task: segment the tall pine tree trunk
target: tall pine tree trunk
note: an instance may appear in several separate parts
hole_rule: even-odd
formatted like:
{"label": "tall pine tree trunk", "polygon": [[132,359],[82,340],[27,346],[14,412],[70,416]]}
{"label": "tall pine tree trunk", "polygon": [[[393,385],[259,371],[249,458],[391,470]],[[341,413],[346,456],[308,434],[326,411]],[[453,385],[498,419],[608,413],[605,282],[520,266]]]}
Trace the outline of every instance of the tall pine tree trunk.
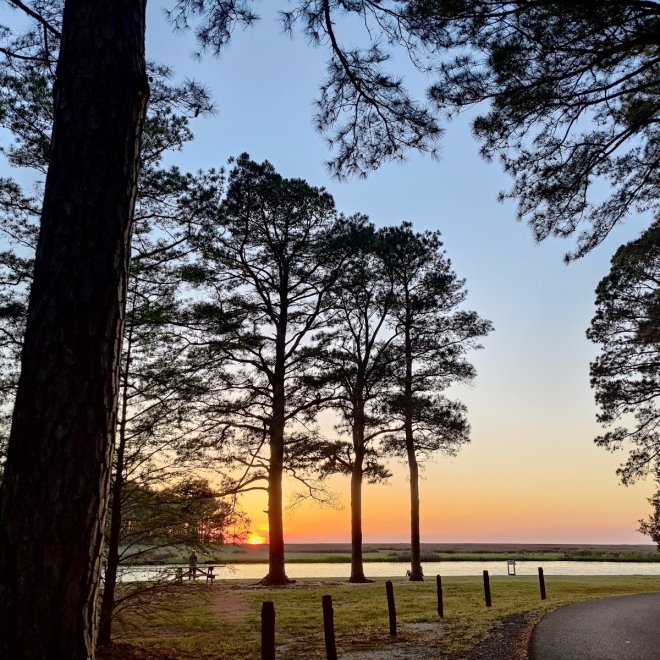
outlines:
{"label": "tall pine tree trunk", "polygon": [[412,425],[409,420],[406,420],[405,428],[407,456],[409,469],[410,491],[410,504],[411,540],[411,571],[410,580],[415,581],[423,581],[423,576],[421,561],[420,525],[419,518],[420,509],[419,490],[419,473],[417,459],[414,446]]}
{"label": "tall pine tree trunk", "polygon": [[351,473],[351,573],[349,581],[356,583],[367,582],[364,572],[363,563],[362,530],[362,490],[364,455],[364,427],[365,423],[364,412],[364,406],[361,402],[354,406],[353,419],[353,446],[355,457]]}
{"label": "tall pine tree trunk", "polygon": [[410,581],[423,581],[423,574],[421,564],[420,529],[419,520],[419,478],[417,458],[415,450],[413,424],[413,411],[414,407],[412,378],[413,374],[413,359],[411,333],[412,324],[411,299],[408,290],[406,290],[406,305],[407,311],[404,335],[405,347],[405,374],[404,395],[405,405],[404,428],[406,448],[409,470],[411,505],[411,558]]}
{"label": "tall pine tree trunk", "polygon": [[363,562],[362,533],[362,505],[363,455],[363,450],[357,450],[351,474],[351,573],[349,581],[357,583],[368,581],[364,575]]}
{"label": "tall pine tree trunk", "polygon": [[283,508],[282,504],[283,496],[282,482],[283,478],[283,424],[281,428],[271,428],[269,470],[268,497],[269,545],[269,570],[267,575],[263,578],[262,583],[266,585],[280,585],[290,582],[285,571],[284,537],[283,528]]}
{"label": "tall pine tree trunk", "polygon": [[144,56],[145,0],[65,0],[63,32],[55,86],[52,150],[46,184],[19,382],[0,500],[0,658],[87,660],[94,657],[95,617],[116,415],[119,359],[138,165],[139,142],[148,93]]}
{"label": "tall pine tree trunk", "polygon": [[132,357],[132,343],[135,313],[135,299],[133,295],[133,304],[127,317],[126,339],[123,360],[123,372],[121,376],[121,390],[116,448],[116,454],[114,462],[114,480],[112,480],[111,491],[109,532],[107,542],[107,562],[100,609],[97,645],[102,646],[107,646],[111,644],[112,629],[112,621],[115,605],[115,595],[120,557],[119,549],[122,519],[122,496],[124,484],[124,476],[126,441],[126,429],[128,412],[129,388],[129,373]]}
{"label": "tall pine tree trunk", "polygon": [[286,291],[282,291],[280,311],[281,319],[277,330],[275,364],[273,372],[273,404],[269,438],[270,444],[270,451],[268,481],[269,558],[269,573],[261,580],[264,585],[280,585],[290,582],[285,571],[285,563],[283,521],[283,492],[282,488],[284,455],[285,409],[286,405],[285,382],[286,319]]}

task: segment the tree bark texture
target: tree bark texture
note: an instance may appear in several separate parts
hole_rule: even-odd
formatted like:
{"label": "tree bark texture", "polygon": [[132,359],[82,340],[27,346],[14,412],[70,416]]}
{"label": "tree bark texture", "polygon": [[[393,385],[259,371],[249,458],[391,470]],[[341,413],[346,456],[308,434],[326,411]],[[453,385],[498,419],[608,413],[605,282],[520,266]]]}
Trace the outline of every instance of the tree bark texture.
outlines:
{"label": "tree bark texture", "polygon": [[0,501],[0,658],[86,660],[94,657],[95,618],[116,415],[119,362],[133,214],[139,161],[139,145],[148,92],[144,55],[145,0],[66,0],[54,96],[54,119],[50,165],[47,177],[19,382]]}

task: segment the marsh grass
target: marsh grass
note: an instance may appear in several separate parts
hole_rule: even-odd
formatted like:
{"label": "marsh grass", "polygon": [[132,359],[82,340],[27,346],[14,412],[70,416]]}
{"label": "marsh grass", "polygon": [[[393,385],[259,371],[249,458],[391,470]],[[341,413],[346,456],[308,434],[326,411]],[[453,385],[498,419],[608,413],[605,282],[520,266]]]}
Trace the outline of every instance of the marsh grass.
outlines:
{"label": "marsh grass", "polygon": [[360,585],[331,581],[299,582],[284,588],[268,588],[225,581],[210,587],[199,584],[185,584],[175,593],[151,603],[150,616],[119,621],[116,629],[120,640],[129,644],[135,655],[113,655],[109,657],[152,657],[143,653],[153,652],[153,657],[248,660],[259,657],[261,602],[271,600],[275,603],[278,658],[324,658],[321,595],[331,594],[333,601],[338,654],[388,648],[393,644],[411,651],[413,658],[415,648],[433,649],[432,658],[462,658],[501,621],[511,615],[527,613],[530,622],[535,624],[545,612],[563,605],[593,598],[660,590],[660,578],[655,576],[546,577],[548,600],[540,601],[538,581],[535,577],[491,577],[493,607],[485,608],[481,577],[451,577],[443,579],[445,619],[437,617],[435,579],[416,584],[402,579],[394,580],[399,633],[395,641],[389,638],[384,579]]}
{"label": "marsh grass", "polygon": [[[614,545],[586,546],[538,544],[438,544],[424,543],[422,547],[422,561],[496,561],[508,559],[539,561],[571,560],[577,561],[660,562],[660,553],[652,545],[638,546],[618,546]],[[350,544],[286,544],[286,558],[288,563],[350,563]],[[225,545],[200,548],[198,554],[200,563],[264,563],[268,561],[268,545]],[[364,562],[410,561],[409,545],[405,544],[364,544]],[[146,553],[134,564],[186,564],[190,549],[184,546],[170,546]]]}

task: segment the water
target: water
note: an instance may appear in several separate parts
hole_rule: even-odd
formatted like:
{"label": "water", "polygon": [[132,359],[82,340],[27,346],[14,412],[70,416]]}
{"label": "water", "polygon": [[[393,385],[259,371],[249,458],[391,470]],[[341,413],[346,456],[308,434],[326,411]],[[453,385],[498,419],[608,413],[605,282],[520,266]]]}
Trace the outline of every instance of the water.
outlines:
{"label": "water", "polygon": [[[516,561],[516,575],[537,575],[539,566],[543,567],[545,575],[583,576],[631,575],[649,575],[660,576],[660,563],[547,561]],[[422,566],[425,574],[429,576],[439,574],[443,576],[481,576],[483,570],[488,570],[491,576],[507,575],[506,561],[488,561],[424,562]],[[313,563],[299,564],[291,563],[286,566],[287,575],[294,579],[329,578],[347,579],[350,573],[350,563]],[[265,563],[257,564],[236,564],[232,566],[215,566],[216,579],[259,580],[267,574],[269,566]],[[140,581],[157,579],[161,575],[174,578],[176,567],[171,566],[143,566],[123,569],[120,581]],[[366,577],[404,577],[410,566],[408,562],[369,562],[364,564]]]}

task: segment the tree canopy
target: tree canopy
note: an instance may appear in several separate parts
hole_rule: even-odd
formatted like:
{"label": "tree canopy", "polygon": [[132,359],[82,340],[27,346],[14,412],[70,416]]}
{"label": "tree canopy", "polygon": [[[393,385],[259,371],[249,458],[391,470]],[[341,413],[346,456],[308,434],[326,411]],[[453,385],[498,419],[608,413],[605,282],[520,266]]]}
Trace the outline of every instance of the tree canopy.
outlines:
{"label": "tree canopy", "polygon": [[660,91],[657,84],[660,61],[660,3],[655,0],[457,0],[417,0],[407,3],[423,25],[433,25],[431,39],[443,48],[452,49],[456,56],[439,64],[437,83],[431,88],[431,98],[439,108],[451,112],[487,101],[472,127],[487,158],[500,157],[506,171],[514,177],[513,189],[506,195],[518,200],[518,215],[529,222],[538,241],[550,236],[565,237],[580,229],[575,250],[568,257],[580,257],[605,239],[615,225],[629,212],[658,212],[660,196],[658,172],[660,168]]}
{"label": "tree canopy", "polygon": [[618,469],[624,484],[632,481],[660,464],[660,410],[657,405],[660,394],[660,221],[656,221],[640,238],[620,247],[612,258],[610,273],[597,286],[596,312],[587,335],[592,341],[601,345],[601,354],[591,363],[591,382],[600,410],[598,420],[606,427],[619,425],[595,439],[598,444],[612,450],[630,445],[631,450],[626,462]]}

